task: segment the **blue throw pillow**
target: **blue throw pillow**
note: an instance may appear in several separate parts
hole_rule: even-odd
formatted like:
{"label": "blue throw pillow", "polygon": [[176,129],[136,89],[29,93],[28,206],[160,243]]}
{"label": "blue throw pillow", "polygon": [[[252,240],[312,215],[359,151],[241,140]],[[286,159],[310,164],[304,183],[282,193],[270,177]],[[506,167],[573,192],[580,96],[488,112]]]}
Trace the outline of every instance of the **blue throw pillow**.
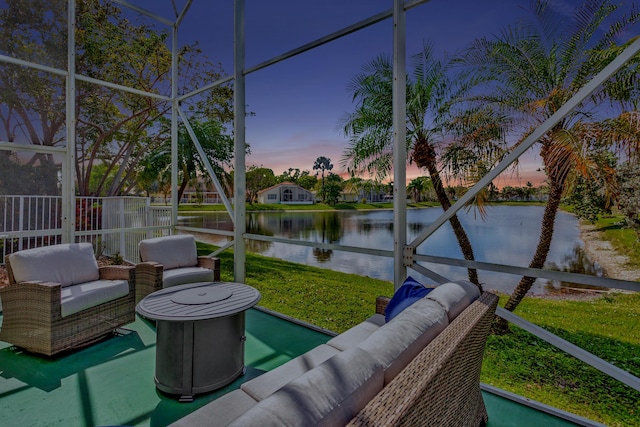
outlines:
{"label": "blue throw pillow", "polygon": [[388,322],[406,308],[429,293],[434,288],[428,288],[409,276],[395,293],[389,302],[385,310],[385,320]]}

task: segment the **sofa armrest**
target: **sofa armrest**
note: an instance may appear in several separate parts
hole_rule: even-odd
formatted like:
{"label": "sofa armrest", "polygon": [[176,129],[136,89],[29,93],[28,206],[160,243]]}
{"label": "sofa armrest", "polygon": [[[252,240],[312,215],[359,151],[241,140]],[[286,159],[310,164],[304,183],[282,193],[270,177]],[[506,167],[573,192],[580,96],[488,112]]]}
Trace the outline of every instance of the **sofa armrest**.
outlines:
{"label": "sofa armrest", "polygon": [[376,314],[380,314],[384,315],[385,314],[385,310],[391,298],[390,297],[382,296],[378,296],[376,299]]}
{"label": "sofa armrest", "polygon": [[480,373],[485,344],[495,313],[498,297],[492,293],[486,292],[458,316],[430,343],[377,395],[368,404],[348,425],[353,426],[374,426],[415,425],[424,424],[442,426],[479,425],[487,422],[487,415],[480,389]]}
{"label": "sofa armrest", "polygon": [[135,265],[135,280],[136,300],[136,304],[146,296],[158,290],[162,289],[163,277],[163,265],[155,262],[142,262]]}
{"label": "sofa armrest", "polygon": [[220,259],[216,257],[208,256],[198,256],[198,267],[206,268],[212,270],[214,273],[214,281],[220,281]]}

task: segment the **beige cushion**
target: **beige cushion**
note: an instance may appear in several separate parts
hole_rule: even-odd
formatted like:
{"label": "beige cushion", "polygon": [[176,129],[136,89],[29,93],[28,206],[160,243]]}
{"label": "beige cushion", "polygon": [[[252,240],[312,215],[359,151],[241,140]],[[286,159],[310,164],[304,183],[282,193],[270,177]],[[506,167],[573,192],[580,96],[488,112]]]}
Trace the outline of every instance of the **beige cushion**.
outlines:
{"label": "beige cushion", "polygon": [[78,244],[64,244],[48,246],[25,250],[11,254],[9,258],[11,266],[16,282],[38,281],[58,283],[64,286],[91,281],[99,280],[99,269],[90,243],[80,243]]}
{"label": "beige cushion", "polygon": [[168,427],[198,427],[202,426],[217,427],[227,426],[232,421],[258,403],[258,402],[239,389],[237,389],[209,403],[188,415],[173,423]]}
{"label": "beige cushion", "polygon": [[373,333],[357,347],[365,350],[379,361],[385,369],[385,384],[389,382],[434,338],[449,324],[446,312],[442,306],[434,301],[424,298],[419,300],[404,310],[389,322]]}
{"label": "beige cushion", "polygon": [[328,341],[327,344],[336,348],[339,350],[345,350],[356,346],[370,336],[375,331],[385,324],[385,316],[380,314],[376,314],[346,331]]}
{"label": "beige cushion", "polygon": [[241,389],[258,401],[263,400],[291,381],[295,379],[339,353],[339,349],[323,344],[316,347],[308,352],[293,359],[288,362],[241,385]]}
{"label": "beige cushion", "polygon": [[367,353],[357,348],[353,348],[337,354],[325,362],[289,383],[267,398],[263,400],[232,422],[230,426],[242,427],[253,426],[266,427],[299,426],[342,426],[354,417],[383,387],[383,376],[382,367]]}
{"label": "beige cushion", "polygon": [[197,252],[195,238],[191,235],[175,235],[169,236],[142,240],[139,244],[139,251],[142,262],[153,261],[162,264],[164,269],[169,269],[181,267],[189,267],[197,265]]}
{"label": "beige cushion", "polygon": [[118,298],[129,295],[129,283],[125,280],[98,280],[69,286],[61,288],[61,315],[64,317]]}
{"label": "beige cushion", "polygon": [[440,285],[427,294],[425,298],[435,301],[442,305],[448,313],[448,317],[450,322],[454,319],[468,306],[480,296],[480,292],[478,287],[469,281],[461,280],[460,281],[450,282]]}
{"label": "beige cushion", "polygon": [[181,284],[200,282],[214,282],[214,272],[210,269],[199,267],[183,267],[181,268],[176,268],[169,270],[163,270],[163,288],[165,288]]}

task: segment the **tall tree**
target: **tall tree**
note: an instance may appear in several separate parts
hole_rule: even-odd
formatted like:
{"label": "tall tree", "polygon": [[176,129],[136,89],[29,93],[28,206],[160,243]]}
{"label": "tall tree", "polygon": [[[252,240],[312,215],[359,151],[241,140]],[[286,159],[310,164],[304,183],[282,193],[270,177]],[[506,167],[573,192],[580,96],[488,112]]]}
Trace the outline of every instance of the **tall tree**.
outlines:
{"label": "tall tree", "polygon": [[325,171],[330,171],[333,169],[333,165],[330,159],[323,156],[321,156],[316,159],[313,166],[313,170],[318,171],[315,173],[321,173],[322,180],[321,183],[322,187],[321,188],[322,199],[323,203],[326,201],[325,194]]}
{"label": "tall tree", "polygon": [[[224,177],[226,174],[225,167],[231,167],[231,161],[233,157],[233,138],[227,134],[223,125],[215,121],[194,121],[190,124],[197,139],[212,167],[216,176],[221,183],[225,181]],[[190,182],[194,182],[200,177],[208,177],[208,171],[185,126],[181,124],[178,133],[178,163],[179,177],[178,200],[181,200],[187,186]],[[170,178],[171,170],[171,141],[167,140],[144,161],[145,170],[140,174],[143,179],[155,172],[158,182],[165,181]]]}
{"label": "tall tree", "polygon": [[[413,72],[407,79],[407,133],[407,149],[409,161],[428,171],[437,199],[445,211],[453,205],[443,182],[442,171],[444,167],[442,154],[450,148],[455,133],[460,133],[466,121],[460,120],[457,125],[446,128],[443,124],[453,120],[453,113],[460,113],[455,104],[468,89],[471,82],[463,76],[451,77],[451,61],[438,59],[431,44],[425,44],[422,51],[413,56]],[[392,168],[393,128],[392,99],[393,69],[391,60],[382,54],[366,65],[362,72],[351,80],[349,87],[356,109],[344,118],[343,131],[351,139],[343,157],[343,163],[349,171],[367,172],[376,175],[381,182],[388,176]],[[457,216],[453,215],[449,220],[465,260],[474,260],[472,244]],[[463,144],[482,144],[488,148],[483,151],[488,156],[493,156],[495,152],[491,147],[501,144],[500,136],[496,139],[478,139],[470,138]],[[469,269],[468,274],[471,281],[481,288],[476,269]],[[455,174],[464,172],[451,162],[448,169]],[[481,150],[465,150],[476,157],[476,163]],[[490,164],[496,160],[486,160]],[[474,122],[475,127],[482,126]]]}
{"label": "tall tree", "polygon": [[[3,62],[0,72],[0,140],[44,146],[65,146],[65,78],[48,72]],[[67,64],[66,35],[67,2],[63,0],[40,0],[20,1],[6,1],[0,12],[0,50],[7,56],[64,70]],[[46,194],[53,195],[58,194],[57,181],[58,166],[52,154],[35,153],[29,158],[19,158],[6,150],[0,153],[3,165],[3,172],[9,172],[10,168],[21,170],[22,178],[9,190],[14,194],[42,194],[42,181],[48,181]],[[40,181],[26,179],[32,172],[40,175]],[[39,172],[29,170],[37,167]]]}
{"label": "tall tree", "polygon": [[[150,152],[163,145],[169,138],[168,127],[163,125],[164,116],[171,108],[170,102],[159,98],[153,98],[116,90],[106,87],[82,82],[78,84],[77,155],[76,171],[79,193],[90,194],[88,186],[94,164],[105,163],[109,174],[114,170],[114,179],[108,187],[104,181],[97,189],[98,194],[111,195],[126,194],[132,189],[139,162]],[[171,52],[167,44],[170,34],[145,24],[133,24],[123,15],[121,10],[110,3],[97,0],[78,1],[76,41],[79,50],[76,56],[78,73],[99,79],[120,84],[156,94],[171,95]],[[178,60],[181,74],[179,92],[185,93],[206,82],[220,79],[223,71],[203,57],[196,45],[186,45],[178,52]],[[227,123],[230,119],[231,90],[227,87],[220,87],[191,102],[195,121]]]}
{"label": "tall tree", "polygon": [[[165,127],[159,125],[160,118],[170,110],[170,103],[162,99],[140,95],[78,80],[76,84],[76,175],[78,192],[83,195],[96,194],[106,195],[127,194],[133,187],[139,163],[151,151],[169,137]],[[76,43],[75,62],[77,75],[131,87],[158,95],[170,95],[171,52],[167,46],[168,34],[146,24],[133,23],[111,2],[99,0],[77,0],[76,5]],[[5,64],[0,70],[0,127],[4,140],[47,146],[63,146],[66,142],[65,77],[32,68]],[[67,69],[67,2],[63,0],[10,0],[0,12],[0,50],[11,56],[63,70]],[[195,44],[182,47],[179,53],[181,77],[179,91],[184,94],[206,82],[215,81],[223,75],[220,67],[208,61]],[[208,120],[231,121],[231,86],[220,86],[184,104]],[[39,153],[32,156],[31,163],[54,162],[53,155]],[[98,163],[107,168],[96,182],[93,169]],[[51,180],[57,181],[55,169],[47,168],[54,171]]]}
{"label": "tall tree", "polygon": [[330,172],[327,176],[327,182],[323,189],[323,198],[330,204],[336,204],[340,197],[342,191],[344,187],[344,182],[340,175]]}
{"label": "tall tree", "polygon": [[249,203],[253,203],[257,201],[258,192],[276,184],[276,178],[273,170],[262,166],[259,167],[252,164],[246,171],[246,182],[247,200]]}
{"label": "tall tree", "polygon": [[277,183],[285,182],[289,182],[294,183],[306,189],[311,189],[317,182],[317,178],[311,175],[310,171],[306,170],[302,171],[298,168],[290,168],[275,178]]}
{"label": "tall tree", "polygon": [[301,176],[296,180],[296,183],[300,186],[308,190],[310,190],[315,187],[318,181],[316,176],[311,174],[307,171],[305,170]]}
{"label": "tall tree", "polygon": [[[604,66],[603,61],[595,60],[594,54],[616,46],[615,39],[626,28],[640,19],[638,12],[632,7],[628,15],[613,15],[620,7],[607,0],[587,0],[575,10],[572,19],[554,12],[549,1],[539,0],[535,2],[534,20],[508,27],[493,39],[482,38],[474,41],[468,52],[467,63],[473,65],[476,71],[494,79],[484,102],[495,102],[532,130],[556,112],[593,76]],[[589,154],[587,133],[598,128],[592,124],[585,124],[583,120],[598,112],[588,103],[575,109],[538,141],[540,152],[549,185],[549,193],[543,216],[539,241],[529,268],[543,268],[549,251],[554,229],[554,221],[563,195],[578,174],[588,178],[594,176],[609,177],[615,170],[603,168]],[[528,292],[535,281],[535,277],[523,277],[504,307],[512,312]],[[508,323],[499,317],[496,330],[505,331]],[[637,87],[638,75],[628,74],[632,87]],[[595,96],[607,97],[606,91],[601,88]],[[614,181],[606,177],[602,182],[609,183]]]}

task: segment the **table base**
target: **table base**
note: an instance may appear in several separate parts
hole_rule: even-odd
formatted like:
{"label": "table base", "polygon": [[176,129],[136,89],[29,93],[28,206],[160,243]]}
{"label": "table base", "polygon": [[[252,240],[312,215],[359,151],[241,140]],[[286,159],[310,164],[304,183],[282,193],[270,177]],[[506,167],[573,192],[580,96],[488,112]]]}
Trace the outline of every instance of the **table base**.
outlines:
{"label": "table base", "polygon": [[157,320],[156,363],[155,382],[158,389],[166,393],[180,396],[178,401],[191,402],[194,395],[211,391],[226,386],[244,373],[245,312],[241,312],[231,316],[206,320],[177,322]]}

